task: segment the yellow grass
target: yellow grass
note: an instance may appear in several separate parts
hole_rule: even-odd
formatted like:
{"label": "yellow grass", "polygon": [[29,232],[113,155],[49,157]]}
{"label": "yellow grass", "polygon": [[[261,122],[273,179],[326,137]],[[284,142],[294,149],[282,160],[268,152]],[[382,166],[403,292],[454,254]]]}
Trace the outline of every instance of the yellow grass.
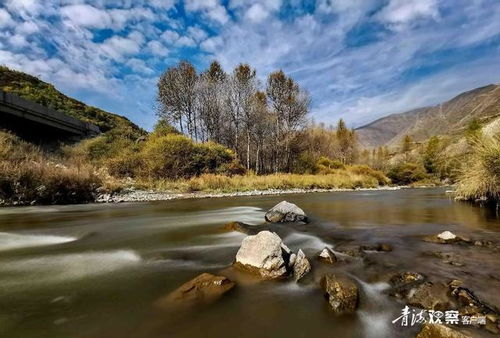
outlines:
{"label": "yellow grass", "polygon": [[325,175],[297,174],[277,174],[257,176],[258,175],[242,175],[230,176],[210,174],[206,174],[189,179],[172,181],[168,180],[148,182],[143,182],[146,186],[155,188],[159,190],[182,192],[240,192],[258,190],[275,190],[298,189],[332,189],[375,188],[379,186],[377,178],[369,175],[353,173],[352,171],[339,169]]}

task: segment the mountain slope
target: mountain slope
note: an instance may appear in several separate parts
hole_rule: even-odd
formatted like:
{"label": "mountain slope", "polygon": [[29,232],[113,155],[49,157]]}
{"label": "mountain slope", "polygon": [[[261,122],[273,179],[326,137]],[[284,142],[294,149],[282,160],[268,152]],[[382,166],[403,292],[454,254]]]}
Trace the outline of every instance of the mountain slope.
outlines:
{"label": "mountain slope", "polygon": [[58,91],[54,86],[28,74],[10,69],[0,65],[0,90],[11,93],[51,108],[84,121],[89,122],[98,126],[102,132],[113,131],[118,131],[132,137],[139,137],[145,133],[142,129],[123,116],[107,112],[95,107],[89,106]]}
{"label": "mountain slope", "polygon": [[421,108],[398,114],[393,114],[356,129],[361,144],[366,147],[374,147],[382,145],[396,145],[406,135],[410,135],[415,141],[422,141],[434,135],[451,134],[461,131],[473,120],[488,121],[495,117],[500,115],[500,85],[490,85],[465,92],[437,106]]}

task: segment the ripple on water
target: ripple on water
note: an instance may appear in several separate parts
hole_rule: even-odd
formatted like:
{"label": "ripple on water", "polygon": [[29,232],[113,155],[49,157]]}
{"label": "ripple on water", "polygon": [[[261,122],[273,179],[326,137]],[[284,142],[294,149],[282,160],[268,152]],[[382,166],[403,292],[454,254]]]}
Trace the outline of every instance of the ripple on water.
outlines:
{"label": "ripple on water", "polygon": [[0,251],[8,250],[26,247],[31,247],[42,246],[65,243],[77,240],[79,238],[67,236],[46,235],[30,234],[20,234],[12,233],[0,232]]}
{"label": "ripple on water", "polygon": [[141,261],[141,257],[131,250],[118,250],[114,251],[91,252],[64,254],[45,256],[34,258],[13,260],[5,263],[0,264],[0,273],[9,276],[5,279],[0,280],[0,286],[33,285],[60,282],[80,279],[113,272],[128,267],[136,266]]}

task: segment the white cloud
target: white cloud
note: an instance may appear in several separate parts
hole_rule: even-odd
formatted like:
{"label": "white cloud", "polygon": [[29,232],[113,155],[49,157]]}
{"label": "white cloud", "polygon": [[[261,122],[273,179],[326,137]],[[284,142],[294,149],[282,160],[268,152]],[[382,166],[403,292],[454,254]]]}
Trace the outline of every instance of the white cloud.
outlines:
{"label": "white cloud", "polygon": [[106,54],[111,58],[115,60],[121,60],[124,56],[131,55],[138,53],[143,42],[144,38],[141,33],[137,32],[132,32],[126,37],[114,36],[109,38],[102,43],[101,46],[102,51]]}
{"label": "white cloud", "polygon": [[218,23],[223,24],[227,23],[229,20],[229,16],[225,7],[220,4],[219,0],[185,0],[184,5],[186,10],[190,12],[201,12],[209,18]]}
{"label": "white cloud", "polygon": [[202,42],[200,46],[202,50],[213,53],[216,53],[219,48],[223,46],[223,40],[221,37],[217,36],[216,37],[212,37]]}
{"label": "white cloud", "polygon": [[153,54],[157,56],[161,56],[163,57],[168,55],[169,54],[169,50],[159,42],[157,41],[151,41],[147,43],[147,46],[151,52]]}
{"label": "white cloud", "polygon": [[207,33],[202,29],[198,27],[192,26],[190,27],[189,27],[187,31],[189,36],[197,42],[199,42],[203,40],[207,37]]}
{"label": "white cloud", "polygon": [[103,28],[110,27],[112,22],[111,18],[107,12],[103,10],[98,9],[92,6],[83,4],[76,5],[72,5],[61,8],[61,13],[63,17],[67,19],[69,23],[77,26],[93,28]]}
{"label": "white cloud", "polygon": [[246,11],[245,17],[254,22],[260,22],[267,18],[270,14],[261,4],[257,3],[253,5]]}
{"label": "white cloud", "polygon": [[39,27],[34,22],[30,21],[26,21],[16,25],[15,29],[16,33],[23,35],[30,35],[35,33],[39,31]]}
{"label": "white cloud", "polygon": [[437,0],[390,0],[389,4],[380,12],[378,13],[377,17],[382,21],[391,24],[397,28],[403,27],[408,24],[417,19],[428,18],[436,19],[439,15]]}
{"label": "white cloud", "polygon": [[140,73],[149,74],[153,74],[154,72],[151,68],[150,69],[142,59],[133,58],[128,60],[127,59],[126,65],[132,69],[134,71]]}
{"label": "white cloud", "polygon": [[0,28],[4,28],[9,27],[14,25],[14,22],[9,12],[6,10],[2,8],[0,8]]}

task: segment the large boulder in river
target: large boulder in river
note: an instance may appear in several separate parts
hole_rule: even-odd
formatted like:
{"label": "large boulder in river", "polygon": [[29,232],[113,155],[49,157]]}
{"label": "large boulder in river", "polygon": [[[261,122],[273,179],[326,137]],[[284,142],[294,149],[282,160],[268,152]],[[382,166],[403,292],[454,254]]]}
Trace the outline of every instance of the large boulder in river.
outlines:
{"label": "large boulder in river", "polygon": [[415,338],[471,338],[471,336],[462,333],[458,331],[445,326],[440,324],[424,324],[421,330]]}
{"label": "large boulder in river", "polygon": [[230,290],[235,286],[235,283],[223,276],[218,276],[208,273],[204,273],[185,283],[165,297],[160,299],[156,304],[161,307],[180,306],[206,304],[211,302],[217,299]]}
{"label": "large boulder in river", "polygon": [[303,251],[300,248],[296,256],[295,261],[293,265],[293,273],[295,281],[299,280],[303,277],[311,270],[311,266]]}
{"label": "large boulder in river", "polygon": [[266,279],[271,279],[285,277],[288,272],[288,264],[290,255],[290,251],[283,243],[280,237],[276,234],[269,231],[262,231],[257,234],[252,236],[247,236],[242,242],[241,246],[236,255],[235,267],[247,271],[257,274]]}
{"label": "large boulder in river", "polygon": [[337,262],[337,258],[334,253],[333,251],[326,247],[318,254],[318,260],[320,260],[322,262],[330,264],[335,264],[333,263]]}
{"label": "large boulder in river", "polygon": [[294,204],[286,201],[283,201],[276,205],[267,212],[265,216],[266,221],[273,223],[286,222],[308,222],[308,218],[304,211]]}
{"label": "large boulder in river", "polygon": [[328,274],[323,277],[321,284],[325,292],[325,296],[334,312],[341,314],[342,313],[352,313],[357,309],[358,303],[359,293],[357,285],[350,279],[344,276],[338,276],[334,274]]}

